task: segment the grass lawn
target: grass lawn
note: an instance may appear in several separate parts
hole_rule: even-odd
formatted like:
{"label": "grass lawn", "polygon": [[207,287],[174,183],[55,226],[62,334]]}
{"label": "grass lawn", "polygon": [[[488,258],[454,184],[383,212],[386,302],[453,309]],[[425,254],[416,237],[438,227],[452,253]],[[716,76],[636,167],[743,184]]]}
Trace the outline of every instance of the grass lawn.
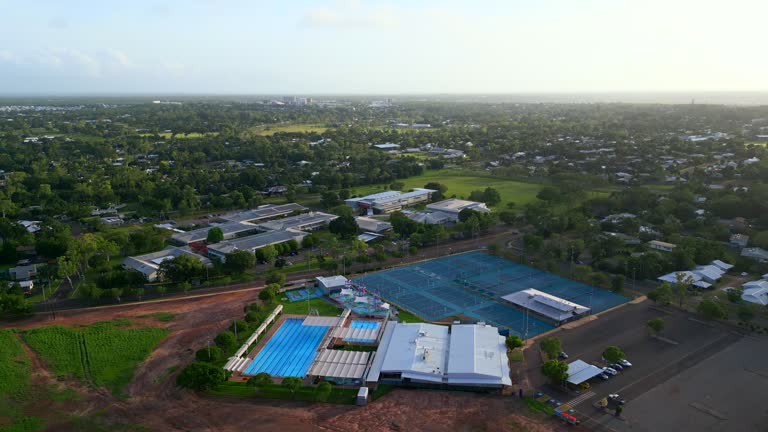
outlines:
{"label": "grass lawn", "polygon": [[270,136],[276,133],[324,133],[328,128],[320,124],[275,124],[273,125],[267,125],[250,128],[244,135]]}
{"label": "grass lawn", "polygon": [[61,284],[62,280],[53,280],[51,286],[54,288],[45,288],[45,296],[43,296],[42,290],[37,294],[26,298],[28,303],[37,303],[43,301],[44,297],[48,299],[51,295],[57,291]]}
{"label": "grass lawn", "polygon": [[403,321],[409,323],[415,323],[426,322],[425,320],[414,314],[408,311],[398,308],[398,315],[401,322]]}
{"label": "grass lawn", "polygon": [[153,318],[159,321],[166,322],[172,321],[175,317],[176,316],[172,313],[168,312],[164,312],[160,311],[162,312],[158,312],[147,314],[137,316],[140,318]]}
{"label": "grass lawn", "polygon": [[[477,190],[483,190],[487,187],[491,187],[497,190],[501,196],[502,202],[496,207],[505,209],[508,202],[513,202],[519,207],[537,199],[536,195],[544,186],[540,184],[522,182],[495,177],[485,173],[456,169],[442,169],[440,170],[431,170],[422,175],[401,180],[396,180],[404,183],[406,189],[421,187],[430,182],[437,182],[447,186],[446,198],[454,195],[458,198],[468,199],[471,192]],[[388,190],[388,184],[382,185],[360,186],[351,190],[353,195],[365,195]]]}
{"label": "grass lawn", "polygon": [[117,395],[130,382],[135,367],[145,359],[159,342],[167,335],[167,330],[156,328],[129,328],[130,321],[107,321],[83,327],[54,326],[37,328],[23,332],[25,340],[33,350],[37,352],[49,366],[54,373],[60,376],[72,376],[95,386],[105,386]]}
{"label": "grass lawn", "polygon": [[524,401],[531,411],[543,413],[549,415],[554,415],[554,408],[544,403],[540,402],[535,399],[531,397],[524,397],[523,399]]}
{"label": "grass lawn", "polygon": [[[218,135],[218,132],[208,132],[204,134],[202,133],[193,132],[188,134],[180,133],[175,135],[174,138],[182,138],[180,139],[189,138],[200,138],[206,136],[214,136]],[[162,133],[158,133],[157,135],[165,139],[170,139],[173,133],[164,132]],[[155,136],[155,134],[149,133],[143,133],[139,136]]]}
{"label": "grass lawn", "polygon": [[307,300],[295,302],[291,302],[287,300],[282,300],[283,296],[278,294],[278,303],[283,305],[283,313],[287,314],[308,315],[308,302],[309,304],[309,308],[316,308],[320,316],[337,316],[342,312],[341,308],[320,298],[311,299],[307,302]]}
{"label": "grass lawn", "polygon": [[523,353],[521,348],[515,348],[509,352],[509,359],[512,361],[516,361],[518,362],[523,361],[524,357]]}

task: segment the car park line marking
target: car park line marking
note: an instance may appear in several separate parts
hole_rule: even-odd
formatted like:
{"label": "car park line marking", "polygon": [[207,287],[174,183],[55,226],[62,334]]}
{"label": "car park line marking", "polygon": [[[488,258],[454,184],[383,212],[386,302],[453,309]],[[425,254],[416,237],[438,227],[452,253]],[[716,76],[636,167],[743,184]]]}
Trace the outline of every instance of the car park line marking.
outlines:
{"label": "car park line marking", "polygon": [[568,402],[566,403],[572,407],[574,407],[579,404],[595,396],[597,394],[593,391],[589,391],[575,398]]}
{"label": "car park line marking", "polygon": [[[627,389],[655,375],[660,374],[665,371],[679,366],[684,361],[689,358],[693,358],[701,353],[705,353],[712,347],[722,343],[722,341],[728,337],[727,334],[713,342],[692,352],[687,353],[672,362],[666,367],[652,372],[626,385],[614,393],[622,394],[626,392]],[[710,358],[712,354],[705,357],[706,358]]]}

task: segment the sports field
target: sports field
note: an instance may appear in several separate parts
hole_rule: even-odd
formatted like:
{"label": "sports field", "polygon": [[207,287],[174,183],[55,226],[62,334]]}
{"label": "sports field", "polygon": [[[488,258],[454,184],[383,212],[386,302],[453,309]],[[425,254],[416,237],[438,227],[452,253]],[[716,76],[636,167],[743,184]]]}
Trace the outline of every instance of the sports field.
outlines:
{"label": "sports field", "polygon": [[[487,187],[491,187],[497,190],[501,196],[502,202],[496,207],[506,207],[507,203],[512,202],[519,206],[534,201],[538,192],[542,189],[543,185],[539,184],[522,182],[495,177],[488,174],[464,170],[451,169],[431,170],[422,175],[401,180],[396,180],[405,183],[405,190],[424,187],[428,182],[437,182],[447,186],[446,198],[454,195],[458,198],[467,199],[473,190],[483,190]],[[374,185],[376,186],[358,187],[353,189],[352,194],[363,195],[389,190],[388,185]]]}
{"label": "sports field", "polygon": [[533,288],[591,308],[593,312],[599,312],[628,301],[625,297],[547,272],[519,264],[481,252],[470,252],[426,261],[390,270],[374,273],[355,279],[356,283],[364,285],[369,291],[378,292],[385,299],[430,321],[434,321],[457,315],[462,315],[481,321],[485,321],[524,337],[531,337],[554,328],[550,323],[514,308],[499,297],[528,288]]}
{"label": "sports field", "polygon": [[276,133],[324,133],[328,128],[319,124],[275,124],[273,125],[267,125],[250,128],[243,134],[247,135],[266,136],[273,135]]}

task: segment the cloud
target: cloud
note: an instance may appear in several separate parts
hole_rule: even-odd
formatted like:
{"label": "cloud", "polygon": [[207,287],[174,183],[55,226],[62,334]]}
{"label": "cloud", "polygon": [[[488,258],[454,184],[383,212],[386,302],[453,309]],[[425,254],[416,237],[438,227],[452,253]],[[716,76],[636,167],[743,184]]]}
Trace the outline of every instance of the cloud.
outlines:
{"label": "cloud", "polygon": [[124,52],[116,49],[109,49],[87,52],[81,50],[65,48],[66,49],[50,49],[20,53],[8,50],[0,50],[0,63],[48,69],[59,74],[68,74],[83,75],[94,78],[103,77],[104,75],[118,73],[126,70],[139,68]]}
{"label": "cloud", "polygon": [[348,28],[392,28],[400,25],[396,8],[392,6],[367,6],[356,0],[337,0],[328,6],[310,9],[305,13],[300,22],[301,25],[309,27]]}

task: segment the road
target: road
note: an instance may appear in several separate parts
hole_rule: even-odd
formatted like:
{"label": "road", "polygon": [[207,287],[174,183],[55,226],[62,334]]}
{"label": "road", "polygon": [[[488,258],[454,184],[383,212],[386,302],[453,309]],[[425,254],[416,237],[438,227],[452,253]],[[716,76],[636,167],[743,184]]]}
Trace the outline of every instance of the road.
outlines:
{"label": "road", "polygon": [[[495,243],[503,245],[515,236],[514,231],[506,228],[499,228],[485,235],[472,239],[453,241],[448,241],[444,243],[419,249],[418,253],[404,258],[392,258],[382,263],[368,264],[355,263],[346,270],[351,273],[351,277],[381,268],[389,268],[455,253],[463,252],[485,248],[488,244]],[[79,299],[67,298],[63,293],[69,293],[71,288],[65,280],[59,290],[66,288],[62,292],[47,303],[37,303],[35,312],[43,314],[64,310],[89,309],[96,307],[118,306],[142,302],[186,298],[193,296],[226,293],[243,290],[261,290],[264,285],[264,280],[260,279],[249,282],[213,287],[193,289],[192,294],[182,293],[173,293],[162,296],[155,293],[147,293],[141,302],[137,298],[131,299],[124,296],[121,303],[114,303],[109,305],[87,306]],[[289,283],[306,279],[313,279],[317,276],[325,276],[338,273],[337,271],[330,272],[326,270],[319,269],[303,272],[296,272],[287,274]]]}

